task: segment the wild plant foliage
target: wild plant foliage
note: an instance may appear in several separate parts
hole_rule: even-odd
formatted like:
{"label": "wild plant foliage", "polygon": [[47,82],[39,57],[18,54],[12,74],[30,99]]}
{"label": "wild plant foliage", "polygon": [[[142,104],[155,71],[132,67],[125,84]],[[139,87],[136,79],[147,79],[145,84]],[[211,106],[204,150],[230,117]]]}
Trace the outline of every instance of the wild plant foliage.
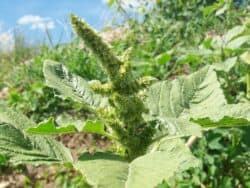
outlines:
{"label": "wild plant foliage", "polygon": [[[56,126],[52,118],[37,125],[25,117],[10,109],[3,103],[0,107],[0,154],[5,156],[11,162],[15,164],[25,163],[40,164],[63,163],[70,163],[82,173],[89,185],[94,187],[135,188],[143,187],[148,188],[154,187],[163,182],[168,180],[176,174],[191,167],[200,167],[200,162],[192,154],[182,137],[194,136],[201,137],[203,131],[218,127],[250,126],[250,103],[228,104],[218,81],[214,66],[207,66],[188,76],[182,76],[170,81],[159,81],[152,77],[135,77],[131,65],[127,60],[116,57],[112,52],[107,44],[85,23],[75,15],[71,15],[71,23],[77,35],[99,60],[109,79],[105,84],[97,80],[88,81],[70,72],[63,64],[49,60],[44,63],[44,75],[48,86],[54,88],[65,98],[70,98],[85,105],[93,114],[96,119],[87,120],[82,126],[70,125],[61,127]],[[49,135],[54,134],[70,133],[80,132],[100,134],[112,140],[113,146],[110,151],[100,151],[92,153],[85,152],[74,162],[68,150]]]}

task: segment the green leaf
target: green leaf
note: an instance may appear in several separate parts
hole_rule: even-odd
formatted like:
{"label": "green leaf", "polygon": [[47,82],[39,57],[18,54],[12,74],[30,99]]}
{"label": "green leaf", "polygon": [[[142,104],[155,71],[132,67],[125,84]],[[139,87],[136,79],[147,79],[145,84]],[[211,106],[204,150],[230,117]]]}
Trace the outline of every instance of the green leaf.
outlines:
{"label": "green leaf", "polygon": [[[191,119],[198,120],[191,122],[202,125],[208,118],[211,124],[220,126],[220,123],[229,126],[241,126],[239,123],[243,123],[242,126],[249,125],[245,123],[250,120],[250,105],[247,103],[231,104],[229,105],[225,99],[224,95],[212,66],[209,67],[206,67],[191,75],[182,77],[172,81],[164,81],[153,85],[148,89],[145,104],[149,110],[149,116],[153,118],[160,118],[168,120],[168,119],[175,118],[184,120]],[[185,132],[185,122],[176,121],[175,128],[182,130],[178,132],[191,134],[193,132]],[[197,129],[194,129],[193,135],[197,134]],[[171,126],[166,129],[171,130]],[[186,123],[187,127],[191,124]],[[229,120],[233,120],[230,124]],[[164,130],[162,130],[163,134]]]}
{"label": "green leaf", "polygon": [[156,57],[156,61],[160,64],[163,65],[169,62],[171,58],[171,56],[167,53],[163,53],[161,54]]}
{"label": "green leaf", "polygon": [[[200,107],[215,108],[222,105],[222,104],[226,104],[226,101],[215,73],[212,67],[206,67],[201,70],[189,76],[183,76],[173,81],[163,81],[152,85],[146,92],[146,97],[145,104],[149,110],[149,114],[152,118],[161,119],[165,119],[165,127],[167,130],[162,130],[163,136],[166,131],[170,133],[169,136],[173,136],[173,131],[171,135],[171,130],[178,130],[175,135],[178,136],[183,136],[194,135],[199,136],[201,135],[201,131],[198,124],[192,123],[189,121],[189,117],[185,117],[186,112],[190,109]],[[168,123],[174,121],[174,123]]]}
{"label": "green leaf", "polygon": [[0,154],[5,156],[10,162],[14,164],[27,163],[31,163],[36,165],[40,164],[61,163],[68,162],[72,162],[72,158],[69,150],[64,147],[61,143],[59,143],[52,138],[48,136],[31,136],[24,131],[30,127],[35,127],[36,125],[35,123],[23,115],[7,107],[6,103],[0,102]]}
{"label": "green leaf", "polygon": [[93,121],[94,120],[90,120],[86,121],[86,122],[83,127],[82,132],[90,133],[101,134],[99,135],[104,135],[106,134],[105,129],[105,128],[104,124],[97,120]]}
{"label": "green leaf", "polygon": [[215,14],[217,16],[219,16],[225,13],[229,8],[227,4],[225,4],[222,8],[218,9]]}
{"label": "green leaf", "polygon": [[249,65],[250,65],[250,52],[248,51],[246,52],[244,52],[240,57],[241,60],[245,63]]}
{"label": "green leaf", "polygon": [[[244,118],[246,122],[247,121],[250,121],[250,105],[247,103],[239,103],[237,104],[226,104],[219,106],[220,107],[210,109],[204,108],[201,111],[199,108],[190,110],[187,115],[192,118],[195,119],[208,118],[212,121],[217,122],[223,122],[223,118],[224,120],[226,117],[227,120],[231,119],[233,120],[231,124],[233,126],[239,126],[238,123],[243,121]],[[227,126],[229,126],[229,122],[227,122]],[[233,124],[236,123],[236,125]],[[241,125],[244,126],[244,124]]]}
{"label": "green leaf", "polygon": [[199,124],[203,127],[205,128],[222,127],[227,127],[244,126],[250,126],[250,121],[247,120],[243,118],[237,118],[225,116],[223,118],[217,121],[214,121],[209,118],[205,118],[193,119],[190,120],[192,121]]}
{"label": "green leaf", "polygon": [[203,15],[206,16],[210,15],[211,14],[217,10],[218,9],[218,5],[216,4],[212,4],[214,5],[207,6],[202,9]]}
{"label": "green leaf", "polygon": [[59,134],[72,133],[77,132],[77,130],[74,125],[68,125],[64,127],[56,127],[55,123],[53,118],[49,118],[49,119],[43,122],[39,123],[37,127],[32,127],[27,129],[27,133],[34,134]]}
{"label": "green leaf", "polygon": [[125,161],[122,157],[110,153],[106,153],[98,152],[94,154],[84,153],[80,156],[76,164],[75,163],[75,168],[82,172],[84,176],[85,176],[88,183],[94,187],[103,188],[124,188],[125,183],[127,178],[129,163]]}
{"label": "green leaf", "polygon": [[245,36],[241,36],[234,39],[227,43],[225,47],[229,49],[236,49],[242,47],[242,45],[243,45],[248,42],[250,41],[250,35],[243,35]]}
{"label": "green leaf", "polygon": [[75,164],[75,168],[81,171],[86,178],[89,184],[94,187],[107,188],[105,187],[114,188],[136,188],[140,187],[147,188],[151,188],[156,186],[164,180],[168,180],[170,178],[176,173],[178,173],[191,167],[199,167],[199,162],[191,153],[181,140],[177,139],[170,140],[162,140],[154,144],[158,147],[156,147],[149,153],[137,158],[133,161],[130,164],[121,157],[110,153],[106,153],[98,152],[92,155],[88,153],[84,153]]}
{"label": "green leaf", "polygon": [[250,124],[248,123],[250,120],[250,105],[247,103],[240,103],[236,104],[226,104],[219,106],[216,108],[203,108],[203,110],[199,109],[200,108],[190,110],[186,116],[191,117],[191,121],[192,121],[199,124],[205,128],[213,127],[217,126],[218,127],[226,127],[245,126],[249,126]]}
{"label": "green leaf", "polygon": [[38,124],[38,126],[29,128],[27,129],[27,133],[34,134],[41,134],[45,135],[52,134],[62,134],[79,132],[92,133],[98,134],[102,135],[107,136],[106,131],[105,133],[105,128],[104,124],[97,120],[87,120],[86,122],[82,123],[81,127],[78,125],[74,125],[74,122],[65,126],[60,127],[56,127],[55,123],[53,118],[49,118],[49,119],[45,121]]}
{"label": "green leaf", "polygon": [[86,104],[90,107],[94,109],[100,107],[106,107],[108,104],[108,99],[103,97],[100,95],[94,93],[89,87],[87,81],[86,81],[82,78],[74,74],[70,73],[66,67],[60,63],[54,61],[48,60],[44,62],[44,66],[43,70],[47,85],[56,89],[65,97],[69,97],[78,102],[80,102]]}
{"label": "green leaf", "polygon": [[181,172],[191,167],[199,167],[200,165],[199,161],[194,157],[188,148],[181,140],[177,139],[171,140],[162,140],[158,143],[156,143],[157,149],[143,156],[139,157],[130,163],[129,170],[128,179],[126,183],[126,188],[139,188],[137,187],[150,188],[155,187],[164,180],[168,181],[167,180],[172,177],[177,173]]}
{"label": "green leaf", "polygon": [[223,71],[228,73],[236,64],[238,59],[238,57],[233,57],[228,59],[224,62],[220,63],[214,63],[213,65],[215,69],[215,70],[219,71]]}
{"label": "green leaf", "polygon": [[7,159],[5,158],[6,157],[0,154],[0,165],[6,165],[7,163]]}
{"label": "green leaf", "polygon": [[189,121],[189,119],[179,118],[169,118],[157,117],[154,119],[148,119],[148,121],[155,121],[157,125],[156,127],[157,129],[155,136],[155,139],[160,138],[164,135],[168,135],[169,138],[174,138],[188,136],[192,135],[195,136],[200,137],[202,136],[202,132],[201,127],[197,124]]}
{"label": "green leaf", "polygon": [[145,104],[149,110],[149,114],[154,117],[160,116],[166,118],[172,117],[173,118],[177,118],[181,117],[184,113],[190,109],[195,108],[200,108],[204,107],[209,108],[215,108],[224,104],[226,104],[226,101],[222,91],[215,72],[212,67],[205,67],[199,71],[188,76],[184,76],[180,77],[175,80],[171,81],[163,81],[152,85],[146,92],[146,96]]}
{"label": "green leaf", "polygon": [[227,43],[236,37],[242,34],[245,30],[245,26],[238,26],[234,27],[227,32],[223,37],[225,42]]}

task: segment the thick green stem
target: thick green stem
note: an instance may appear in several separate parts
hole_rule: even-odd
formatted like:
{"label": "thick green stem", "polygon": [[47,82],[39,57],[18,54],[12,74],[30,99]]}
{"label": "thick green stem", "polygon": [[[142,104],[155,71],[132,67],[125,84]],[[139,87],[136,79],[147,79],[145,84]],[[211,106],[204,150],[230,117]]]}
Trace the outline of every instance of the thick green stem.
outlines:
{"label": "thick green stem", "polygon": [[139,81],[135,79],[132,73],[131,67],[129,63],[124,63],[113,54],[108,46],[89,26],[76,16],[71,15],[71,22],[74,29],[78,36],[84,41],[86,46],[91,49],[94,54],[99,58],[103,68],[105,69],[111,81],[105,85],[98,83],[93,84],[92,87],[95,91],[108,95],[110,103],[114,110],[115,114],[107,112],[105,112],[101,115],[106,118],[106,123],[116,132],[120,140],[120,142],[126,149],[129,158],[132,159],[143,154],[150,143],[153,135],[153,129],[147,125],[142,116],[143,113],[147,111],[141,99],[138,94],[140,87]]}
{"label": "thick green stem", "polygon": [[246,76],[247,92],[246,90],[247,94],[247,98],[250,99],[250,74],[249,72]]}

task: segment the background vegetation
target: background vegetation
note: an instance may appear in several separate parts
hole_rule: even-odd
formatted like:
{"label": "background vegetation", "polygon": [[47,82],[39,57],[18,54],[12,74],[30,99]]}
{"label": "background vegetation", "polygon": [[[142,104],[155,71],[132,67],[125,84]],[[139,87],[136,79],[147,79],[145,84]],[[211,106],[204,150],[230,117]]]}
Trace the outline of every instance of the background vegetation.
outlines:
{"label": "background vegetation", "polygon": [[[119,20],[114,20],[114,28],[106,28],[102,35],[110,44],[117,55],[127,54],[125,58],[133,62],[133,71],[139,76],[143,75],[154,76],[161,80],[168,79],[174,79],[177,75],[190,74],[199,68],[208,64],[214,64],[217,68],[219,77],[229,102],[248,101],[246,76],[250,71],[249,67],[241,57],[245,53],[249,51],[250,43],[250,31],[249,2],[242,0],[235,1],[229,0],[192,0],[188,1],[158,0],[152,5],[151,1],[142,1],[139,7],[126,7],[121,0],[110,0],[109,4],[120,15]],[[31,46],[27,45],[25,40],[20,33],[16,36],[14,52],[0,52],[0,100],[6,100],[12,106],[20,110],[35,121],[39,122],[52,115],[56,117],[62,114],[70,114],[76,117],[88,116],[88,112],[79,104],[68,99],[66,101],[56,97],[54,90],[45,86],[42,71],[42,65],[45,59],[50,59],[62,62],[72,71],[88,80],[95,79],[105,81],[106,77],[101,70],[96,59],[77,38],[66,44],[59,44],[53,47],[49,47],[45,45]],[[234,187],[250,187],[250,128],[233,128],[231,129],[220,129],[207,132],[202,139],[197,140],[192,146],[193,153],[203,161],[203,169],[191,169],[181,174],[173,181],[163,184],[158,187],[219,187],[223,188]],[[56,182],[59,187],[84,187],[84,182],[76,172],[72,172],[71,167],[66,167],[55,172]],[[24,173],[28,167],[11,167],[2,155],[0,157],[0,174],[5,175],[7,171]],[[107,144],[100,137],[84,137],[84,142],[90,142],[87,148],[93,148],[100,143],[104,148]],[[38,179],[35,184],[30,180],[31,176],[26,173],[25,186],[30,187],[44,187],[43,182]],[[228,51],[226,37],[236,40],[232,49]],[[73,141],[82,138],[69,136]],[[105,143],[102,145],[100,139]],[[240,28],[244,27],[244,31]]]}

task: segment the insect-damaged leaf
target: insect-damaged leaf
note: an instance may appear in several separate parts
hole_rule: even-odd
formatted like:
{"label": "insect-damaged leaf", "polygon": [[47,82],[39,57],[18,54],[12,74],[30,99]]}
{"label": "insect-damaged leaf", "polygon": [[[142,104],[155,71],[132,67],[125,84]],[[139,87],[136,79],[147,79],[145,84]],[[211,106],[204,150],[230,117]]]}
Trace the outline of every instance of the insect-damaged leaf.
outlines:
{"label": "insect-damaged leaf", "polygon": [[49,119],[45,121],[38,124],[38,126],[29,128],[26,131],[31,134],[40,134],[44,135],[53,134],[59,134],[74,133],[78,132],[93,133],[102,135],[106,135],[105,128],[104,124],[97,120],[88,120],[85,122],[83,122],[81,126],[78,125],[74,125],[74,122],[65,126],[56,126],[53,118],[49,118]]}
{"label": "insect-damaged leaf", "polygon": [[91,133],[99,134],[101,135],[105,135],[104,125],[99,121],[97,120],[93,121],[95,120],[90,120],[86,121],[86,122],[83,127],[82,132]]}
{"label": "insect-damaged leaf", "polygon": [[27,129],[27,132],[31,134],[59,134],[72,133],[77,132],[77,130],[74,125],[69,125],[62,127],[58,127],[56,126],[53,118],[49,118],[49,119],[43,122],[39,123],[37,127],[32,127]]}

